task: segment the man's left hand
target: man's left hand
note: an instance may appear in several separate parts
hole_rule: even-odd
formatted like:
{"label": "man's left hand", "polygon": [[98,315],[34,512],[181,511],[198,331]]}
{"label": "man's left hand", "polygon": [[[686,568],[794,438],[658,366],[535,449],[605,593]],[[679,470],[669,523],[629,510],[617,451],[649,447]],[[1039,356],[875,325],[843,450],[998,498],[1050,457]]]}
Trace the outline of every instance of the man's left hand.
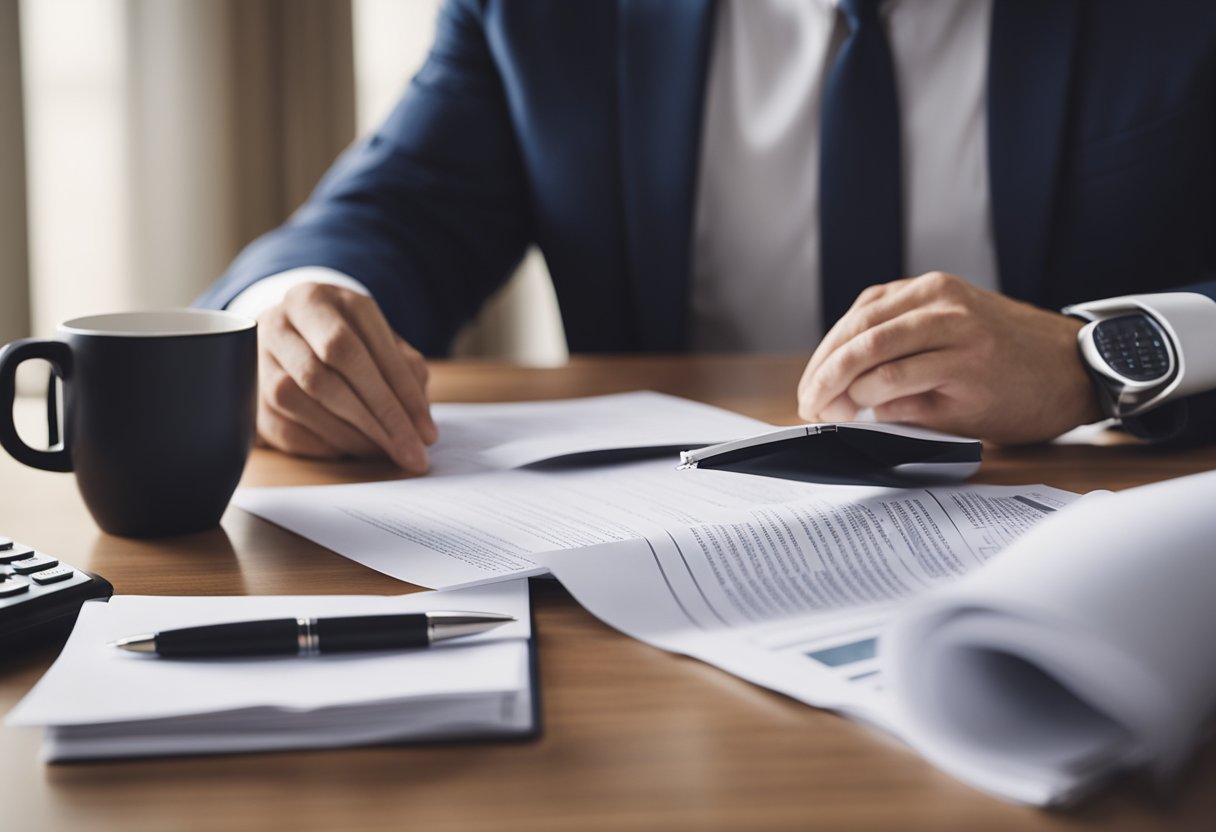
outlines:
{"label": "man's left hand", "polygon": [[813,354],[798,386],[799,417],[808,421],[848,421],[862,408],[873,408],[878,420],[913,424],[1005,444],[1045,441],[1073,427],[1103,418],[1092,383],[1082,365],[1075,340],[1082,322],[974,287],[961,278],[939,272],[868,287],[829,332]]}

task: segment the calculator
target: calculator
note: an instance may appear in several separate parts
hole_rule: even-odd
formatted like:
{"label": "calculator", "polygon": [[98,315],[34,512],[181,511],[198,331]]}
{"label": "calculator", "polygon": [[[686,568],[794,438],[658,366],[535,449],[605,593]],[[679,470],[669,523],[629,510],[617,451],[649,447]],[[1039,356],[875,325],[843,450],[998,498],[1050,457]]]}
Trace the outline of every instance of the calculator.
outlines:
{"label": "calculator", "polygon": [[0,537],[0,660],[18,648],[66,637],[74,624],[81,605],[90,599],[108,599],[113,593],[113,586],[100,576],[61,562],[55,558],[6,537]]}

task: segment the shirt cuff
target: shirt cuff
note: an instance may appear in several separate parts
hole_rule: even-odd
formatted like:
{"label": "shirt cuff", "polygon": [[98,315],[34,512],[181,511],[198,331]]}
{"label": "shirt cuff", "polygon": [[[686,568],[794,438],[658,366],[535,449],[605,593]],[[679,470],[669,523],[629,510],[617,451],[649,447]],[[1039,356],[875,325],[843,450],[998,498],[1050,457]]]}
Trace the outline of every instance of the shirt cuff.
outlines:
{"label": "shirt cuff", "polygon": [[307,266],[288,270],[259,279],[237,295],[226,307],[229,311],[254,319],[265,310],[282,302],[286,294],[294,287],[306,283],[319,283],[340,286],[370,297],[370,292],[362,283],[347,275],[332,268],[317,266]]}

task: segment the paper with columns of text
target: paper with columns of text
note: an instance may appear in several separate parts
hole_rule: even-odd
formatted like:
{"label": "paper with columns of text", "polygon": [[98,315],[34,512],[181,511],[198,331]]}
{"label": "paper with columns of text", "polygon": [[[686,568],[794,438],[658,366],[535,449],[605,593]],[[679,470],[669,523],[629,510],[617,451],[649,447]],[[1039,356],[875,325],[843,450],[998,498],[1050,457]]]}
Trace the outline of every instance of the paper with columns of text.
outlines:
{"label": "paper with columns of text", "polygon": [[[380,572],[414,584],[434,588],[448,588],[546,572],[533,556],[540,551],[580,547],[640,537],[650,530],[681,527],[715,518],[726,511],[802,499],[826,488],[822,486],[715,471],[676,471],[673,460],[543,472],[527,469],[349,485],[243,489],[233,499],[238,506]],[[849,486],[834,486],[826,490],[854,493]]]}
{"label": "paper with columns of text", "polygon": [[[696,657],[742,678],[818,707],[835,709],[908,738],[906,720],[890,696],[880,660],[882,630],[895,611],[978,570],[1039,525],[1079,498],[1077,494],[1041,486],[957,486],[923,489],[826,492],[801,502],[759,507],[689,527],[587,549],[547,552],[537,556],[584,607],[602,620],[629,635],[666,650]],[[1045,803],[1065,792],[1071,781],[1057,776],[977,782],[978,774],[968,779],[1001,795],[1026,802]]]}

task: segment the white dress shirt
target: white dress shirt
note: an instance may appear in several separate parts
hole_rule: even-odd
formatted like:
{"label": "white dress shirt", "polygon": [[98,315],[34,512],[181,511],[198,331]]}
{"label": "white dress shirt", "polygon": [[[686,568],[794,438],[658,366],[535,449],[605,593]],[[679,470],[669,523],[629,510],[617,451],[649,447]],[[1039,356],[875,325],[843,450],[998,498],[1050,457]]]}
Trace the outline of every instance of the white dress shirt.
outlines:
{"label": "white dress shirt", "polygon": [[[848,23],[832,0],[724,0],[719,9],[706,98],[692,257],[691,346],[696,350],[810,351],[822,336],[818,188],[818,162],[822,91],[834,57],[848,34]],[[998,289],[986,159],[985,93],[991,12],[991,0],[891,0],[880,9],[892,52],[901,111],[905,270],[909,277],[936,269],[957,274],[984,288]]]}
{"label": "white dress shirt", "polygon": [[289,290],[304,283],[323,283],[340,286],[370,296],[370,292],[361,282],[343,273],[328,267],[308,266],[288,270],[258,280],[235,297],[225,308],[238,314],[254,318],[263,311],[281,302]]}

